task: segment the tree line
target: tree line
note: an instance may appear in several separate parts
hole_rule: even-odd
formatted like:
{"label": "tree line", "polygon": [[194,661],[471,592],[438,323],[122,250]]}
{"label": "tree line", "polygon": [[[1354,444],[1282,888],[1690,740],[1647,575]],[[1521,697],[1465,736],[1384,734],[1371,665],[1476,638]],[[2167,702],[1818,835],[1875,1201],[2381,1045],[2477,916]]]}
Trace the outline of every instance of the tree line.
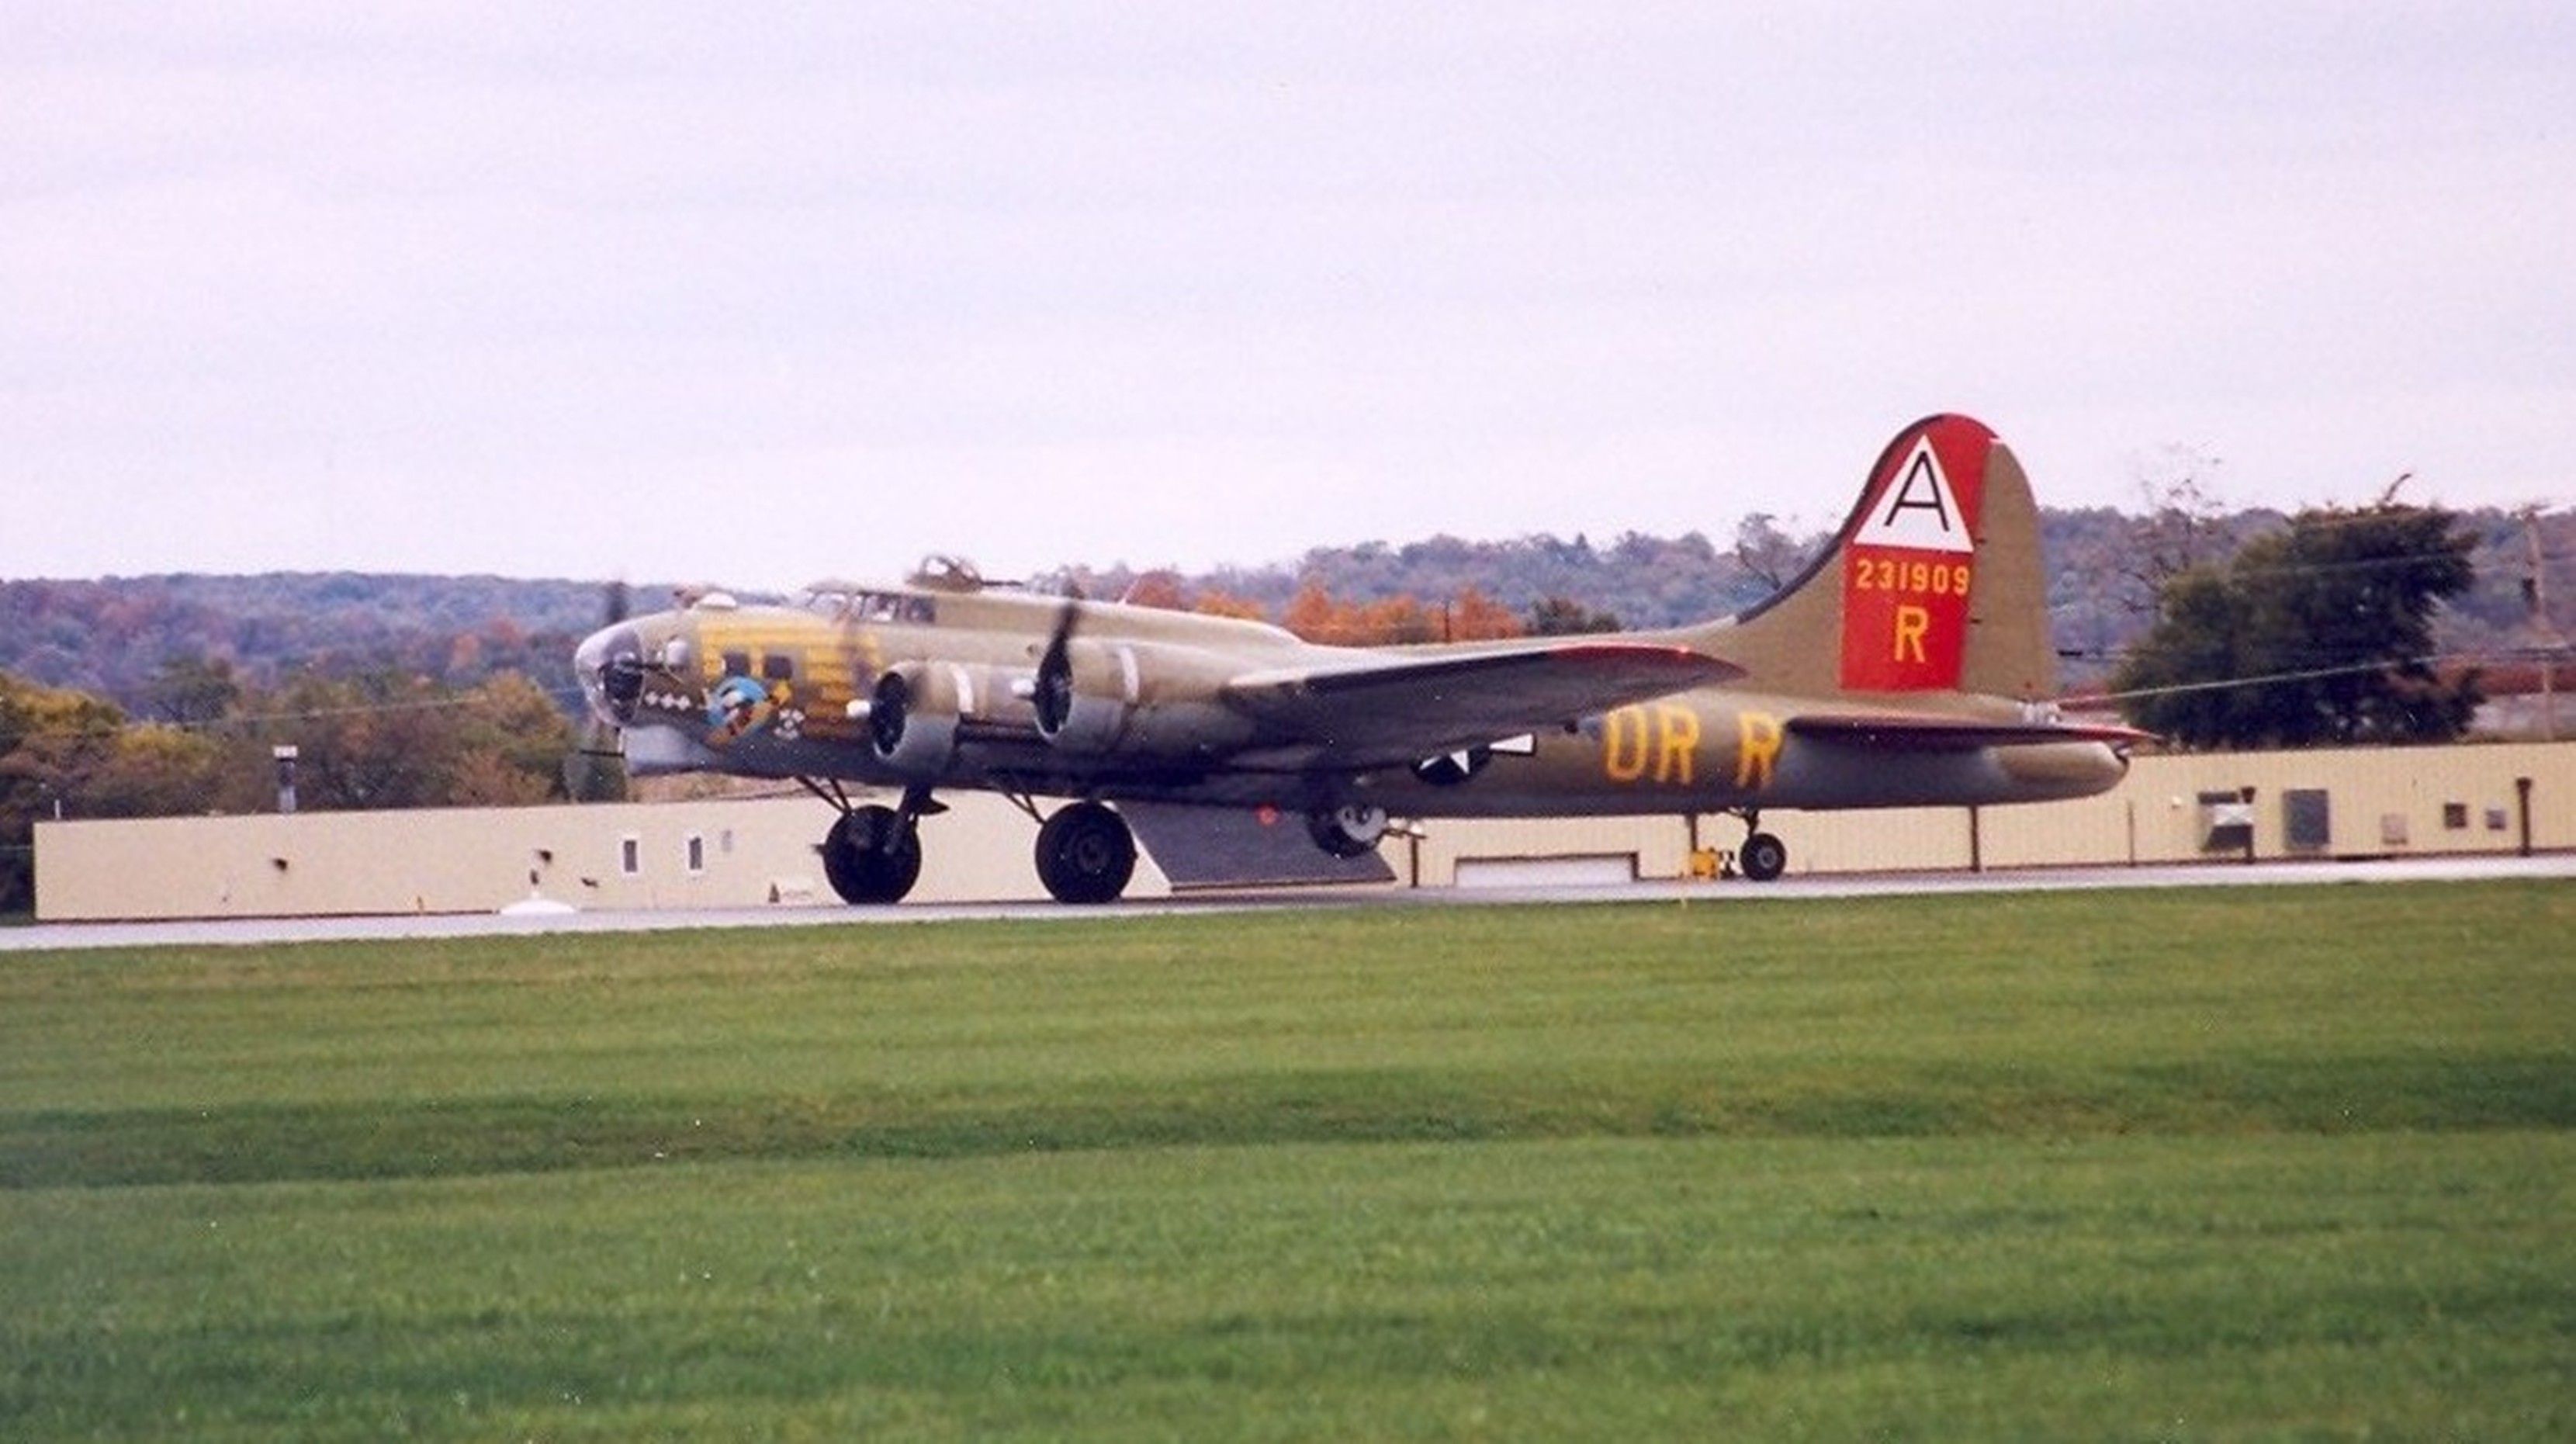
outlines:
{"label": "tree line", "polygon": [[[140,716],[152,716],[148,688],[162,663],[185,656],[227,660],[248,685],[275,687],[300,671],[344,672],[387,665],[464,689],[502,672],[519,671],[550,690],[569,687],[566,657],[604,611],[601,582],[323,574],[0,581],[0,673],[97,694]],[[1823,530],[1757,513],[1723,536],[1530,536],[1487,542],[1442,536],[1400,545],[1377,542],[1314,548],[1287,562],[1193,573],[1125,565],[1069,566],[1035,579],[1040,586],[1107,599],[1167,587],[1202,608],[1280,620],[1310,585],[1354,609],[1418,598],[1419,620],[1394,604],[1378,623],[1344,629],[1329,640],[1441,636],[1440,607],[1473,593],[1512,610],[1529,633],[1607,624],[1665,628],[1728,613],[1758,601],[1801,569],[1826,539]],[[2042,510],[2052,628],[2070,687],[2098,691],[2154,621],[2163,580],[2189,565],[2220,563],[2254,538],[2287,530],[2291,517],[2273,510],[2228,510],[2186,479],[2163,487],[2136,513],[2104,508]],[[2530,610],[2521,592],[2534,533],[2561,613],[2576,596],[2576,509],[2541,514],[2530,529],[2516,513],[2487,509],[2457,513],[2456,531],[2471,538],[2472,585],[2447,599],[2433,622],[2440,651],[2502,654],[2521,642]],[[657,605],[670,588],[642,583],[631,589],[640,605]]]}

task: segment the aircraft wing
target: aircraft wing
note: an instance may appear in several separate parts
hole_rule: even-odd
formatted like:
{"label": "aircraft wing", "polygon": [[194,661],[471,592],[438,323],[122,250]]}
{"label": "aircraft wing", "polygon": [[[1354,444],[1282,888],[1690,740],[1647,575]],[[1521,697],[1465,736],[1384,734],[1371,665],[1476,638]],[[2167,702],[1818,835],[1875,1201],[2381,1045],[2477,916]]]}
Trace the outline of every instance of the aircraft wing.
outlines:
{"label": "aircraft wing", "polygon": [[1234,678],[1222,691],[1228,704],[1324,750],[1329,761],[1350,766],[1406,763],[1494,739],[1553,727],[1611,709],[1743,676],[1743,669],[1687,648],[1639,643],[1569,641],[1465,652],[1357,654],[1348,662],[1258,672]]}
{"label": "aircraft wing", "polygon": [[1793,735],[1887,750],[1911,752],[1968,751],[1984,748],[2087,741],[2126,745],[2152,740],[2152,734],[2112,725],[2039,722],[1992,721],[1922,714],[1811,714],[1792,716],[1784,726]]}

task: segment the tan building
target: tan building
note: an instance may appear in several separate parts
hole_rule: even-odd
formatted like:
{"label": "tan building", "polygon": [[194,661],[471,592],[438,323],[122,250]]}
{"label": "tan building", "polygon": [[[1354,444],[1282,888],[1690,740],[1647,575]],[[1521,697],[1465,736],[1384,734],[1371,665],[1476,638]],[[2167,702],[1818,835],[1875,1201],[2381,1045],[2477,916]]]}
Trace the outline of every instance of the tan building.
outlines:
{"label": "tan building", "polygon": [[[492,911],[536,895],[587,910],[835,905],[814,850],[830,814],[801,792],[784,798],[493,810],[452,810],[42,823],[37,828],[37,915],[45,922]],[[2120,787],[2097,798],[2024,807],[1771,813],[1765,823],[1789,843],[1793,872],[1825,873],[2173,862],[2246,856],[2341,858],[2576,849],[2576,742],[2140,758]],[[1694,851],[1731,849],[1744,830],[1729,817],[1435,822],[1384,844],[1401,886],[1678,876],[1692,869]],[[926,862],[914,899],[932,901],[1042,899],[1030,860],[1034,825],[1003,799],[960,793],[948,813],[923,822]],[[1165,896],[1172,886],[1148,858],[1140,863],[1130,896]]]}

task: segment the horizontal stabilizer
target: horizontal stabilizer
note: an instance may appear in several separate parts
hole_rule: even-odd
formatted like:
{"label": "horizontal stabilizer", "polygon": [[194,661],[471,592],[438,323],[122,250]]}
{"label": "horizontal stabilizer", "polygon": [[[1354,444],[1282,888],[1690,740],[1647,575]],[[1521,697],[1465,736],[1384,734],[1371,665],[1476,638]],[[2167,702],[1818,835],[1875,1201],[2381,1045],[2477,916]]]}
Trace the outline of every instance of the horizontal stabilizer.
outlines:
{"label": "horizontal stabilizer", "polygon": [[1998,721],[1912,714],[1808,714],[1792,717],[1785,726],[1792,735],[1895,751],[1938,752],[2070,742],[2099,742],[2121,747],[2154,739],[2152,734],[2112,725]]}

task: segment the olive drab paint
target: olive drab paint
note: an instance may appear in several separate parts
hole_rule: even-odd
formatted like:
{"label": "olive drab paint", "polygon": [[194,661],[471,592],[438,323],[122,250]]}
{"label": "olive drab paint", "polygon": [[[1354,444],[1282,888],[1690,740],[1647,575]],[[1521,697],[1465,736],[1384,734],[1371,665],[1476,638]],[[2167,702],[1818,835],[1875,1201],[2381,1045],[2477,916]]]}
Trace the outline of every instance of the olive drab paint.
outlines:
{"label": "olive drab paint", "polygon": [[1964,417],[1946,416],[1908,434],[1884,459],[1847,541],[1844,560],[1841,685],[1853,692],[1914,692],[1953,690],[1960,682],[1969,622],[1969,595],[1976,576],[1975,539],[1992,431]]}

